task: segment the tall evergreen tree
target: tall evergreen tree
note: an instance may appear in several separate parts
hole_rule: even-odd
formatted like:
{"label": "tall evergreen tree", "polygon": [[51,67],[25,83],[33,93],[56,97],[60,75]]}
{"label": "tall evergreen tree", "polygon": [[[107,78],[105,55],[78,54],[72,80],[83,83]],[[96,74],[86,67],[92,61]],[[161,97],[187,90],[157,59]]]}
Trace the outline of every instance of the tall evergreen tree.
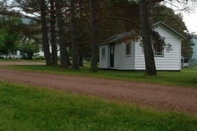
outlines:
{"label": "tall evergreen tree", "polygon": [[55,0],[56,14],[57,18],[58,34],[59,40],[60,50],[60,54],[61,58],[60,59],[61,63],[61,67],[63,68],[67,68],[69,65],[69,59],[67,49],[67,43],[65,37],[64,21],[63,21],[61,9],[61,1],[59,0]]}
{"label": "tall evergreen tree", "polygon": [[152,47],[151,40],[151,35],[150,37],[151,31],[150,22],[148,18],[147,1],[145,0],[139,0],[140,17],[141,23],[142,39],[144,52],[145,62],[146,72],[145,74],[149,76],[152,75],[156,75],[157,73],[155,63]]}
{"label": "tall evergreen tree", "polygon": [[96,0],[89,0],[90,8],[90,15],[91,31],[91,45],[92,49],[91,58],[91,71],[93,72],[97,72],[98,70],[97,64],[98,60],[99,49],[98,42],[98,36],[97,25],[96,21],[95,6]]}
{"label": "tall evergreen tree", "polygon": [[75,11],[75,0],[70,0],[70,18],[71,30],[72,46],[72,53],[73,61],[72,68],[75,69],[79,69],[79,61],[78,46],[78,41],[76,36],[76,32],[75,19],[75,14],[76,16]]}
{"label": "tall evergreen tree", "polygon": [[51,65],[52,63],[52,61],[49,47],[48,36],[47,21],[46,17],[47,13],[46,12],[47,8],[46,1],[44,0],[40,0],[40,5],[41,17],[42,33],[42,41],[43,49],[46,61],[46,65]]}
{"label": "tall evergreen tree", "polygon": [[51,31],[50,29],[51,34],[50,37],[51,37],[50,39],[52,51],[52,61],[53,65],[57,65],[58,64],[57,59],[57,46],[56,31],[56,16],[55,5],[54,0],[50,0],[50,27]]}

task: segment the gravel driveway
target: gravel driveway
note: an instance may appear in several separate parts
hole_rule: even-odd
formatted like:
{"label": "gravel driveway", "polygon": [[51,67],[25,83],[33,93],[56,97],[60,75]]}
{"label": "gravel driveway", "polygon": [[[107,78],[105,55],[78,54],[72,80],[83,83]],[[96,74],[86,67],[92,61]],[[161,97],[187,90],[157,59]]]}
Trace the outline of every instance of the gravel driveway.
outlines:
{"label": "gravel driveway", "polygon": [[[161,110],[170,110],[184,112],[192,114],[197,116],[197,89],[191,88],[186,88],[170,86],[154,84],[150,84],[137,82],[116,80],[109,80],[105,79],[74,76],[60,75],[54,74],[25,71],[14,70],[3,68],[3,66],[0,66],[0,80],[6,80],[29,85],[34,85],[40,87],[54,88],[65,91],[73,92],[81,94],[97,96],[102,98],[107,99],[135,104],[139,106],[145,106]],[[0,61],[0,65],[6,65],[6,62]],[[20,63],[14,62],[8,62],[8,64],[18,64]],[[28,63],[23,62],[19,64],[32,64],[32,62]],[[39,62],[35,64],[43,64]]]}

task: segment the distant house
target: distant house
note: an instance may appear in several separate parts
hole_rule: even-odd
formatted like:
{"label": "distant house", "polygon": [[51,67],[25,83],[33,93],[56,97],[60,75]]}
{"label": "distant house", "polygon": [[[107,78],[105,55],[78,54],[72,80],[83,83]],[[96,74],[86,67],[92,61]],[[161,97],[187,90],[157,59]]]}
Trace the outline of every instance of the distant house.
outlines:
{"label": "distant house", "polygon": [[[25,52],[18,50],[14,50],[16,51],[9,51],[8,54],[1,54],[1,51],[0,53],[0,57],[7,59],[18,59],[27,58],[27,53],[23,53]],[[20,18],[19,21],[20,24],[29,25],[34,24],[37,22],[33,19],[27,18]],[[21,36],[20,44],[24,44],[27,41],[32,41],[32,42],[34,41],[31,37],[25,36]],[[39,47],[40,45],[40,51],[36,53],[32,54],[36,57],[40,56],[44,57],[44,53],[42,49],[42,45],[40,43]],[[59,49],[58,49],[57,54],[57,56],[60,56],[60,52]],[[51,53],[52,51],[51,46],[49,47],[50,51]],[[0,16],[0,20],[2,19]],[[57,44],[58,48],[60,48],[59,47]]]}
{"label": "distant house", "polygon": [[0,57],[6,59],[17,59],[21,58],[21,54],[19,50],[15,50],[17,51],[12,51],[8,52],[7,56],[6,54],[0,54]]}
{"label": "distant house", "polygon": [[189,67],[189,58],[185,57],[182,56],[181,59],[181,66],[184,67]]}
{"label": "distant house", "polygon": [[[1,58],[10,59],[19,59],[25,57],[22,55],[26,55],[24,53],[19,50],[15,50],[13,51],[9,51],[7,54],[3,53],[0,52],[0,56]],[[18,18],[18,23],[20,24],[31,25],[29,24],[33,24],[36,22],[34,20],[27,18],[20,18],[19,20]],[[23,39],[28,39],[24,36],[21,36],[20,44],[21,43],[22,45],[25,40]],[[3,21],[3,19],[6,19],[10,17],[4,16],[4,17],[0,17],[0,21]]]}
{"label": "distant house", "polygon": [[[116,35],[115,35],[108,39],[100,45],[99,50],[99,68],[108,69],[129,70],[145,70],[145,62],[144,57],[143,48],[141,44],[141,38],[142,37],[138,36],[134,39],[135,38],[130,38],[134,32],[132,31],[130,32],[126,32]],[[156,69],[159,70],[173,70],[177,71],[181,70],[181,40],[186,38],[163,22],[159,22],[155,24],[154,25],[154,30],[158,32],[160,36],[165,38],[165,43],[169,46],[165,46],[157,44],[157,45],[153,47],[154,51],[154,57],[156,65]]]}
{"label": "distant house", "polygon": [[193,52],[192,59],[193,59],[197,60],[197,38],[193,38],[192,40],[194,44],[193,48]]}

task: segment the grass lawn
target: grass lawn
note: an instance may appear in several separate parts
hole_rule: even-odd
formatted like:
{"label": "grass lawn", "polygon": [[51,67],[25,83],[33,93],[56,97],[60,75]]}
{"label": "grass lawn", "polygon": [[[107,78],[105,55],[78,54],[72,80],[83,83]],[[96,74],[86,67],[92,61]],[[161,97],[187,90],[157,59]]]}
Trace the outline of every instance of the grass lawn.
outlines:
{"label": "grass lawn", "polygon": [[8,62],[11,61],[9,62],[16,61],[21,61],[18,59],[4,59],[0,58],[0,62],[4,62],[4,61]]}
{"label": "grass lawn", "polygon": [[106,78],[110,79],[129,80],[143,82],[155,83],[159,84],[174,85],[179,86],[192,87],[196,88],[197,86],[197,68],[184,68],[179,72],[162,71],[158,71],[158,75],[153,77],[148,77],[144,76],[144,71],[127,71],[107,70],[99,70],[99,72],[97,73],[92,73],[91,74],[89,65],[85,64],[87,65],[81,68],[78,71],[70,69],[63,69],[58,66],[54,66],[34,65],[14,66],[9,66],[9,68],[16,69],[26,70],[37,71],[52,73],[62,74],[71,75],[87,76],[91,77]]}
{"label": "grass lawn", "polygon": [[133,105],[128,105],[119,103],[111,102],[98,98],[79,95],[70,93],[62,92],[56,90],[40,88],[36,88],[13,84],[5,82],[0,81],[0,130],[66,130],[70,131],[74,130],[78,131],[109,130],[113,131],[118,130],[135,130],[133,131],[142,130],[154,130],[163,131],[161,130],[170,131],[185,131],[187,130],[192,131],[196,131],[197,127],[197,117],[187,115],[174,112],[161,112],[155,111],[151,109],[140,108]]}

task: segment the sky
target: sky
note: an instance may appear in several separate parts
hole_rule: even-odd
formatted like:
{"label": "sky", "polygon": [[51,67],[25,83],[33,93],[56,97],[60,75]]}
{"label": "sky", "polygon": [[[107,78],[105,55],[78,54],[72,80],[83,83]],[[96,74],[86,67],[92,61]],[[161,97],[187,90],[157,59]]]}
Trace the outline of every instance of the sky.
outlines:
{"label": "sky", "polygon": [[[164,0],[163,4],[170,8],[171,8],[175,11],[175,15],[177,13],[181,13],[183,16],[183,20],[188,30],[188,33],[193,33],[197,34],[197,0],[195,3],[194,1],[196,0],[190,0],[186,1],[189,3],[186,4],[177,2],[179,1],[177,0]],[[185,6],[187,8],[185,9],[189,9],[187,10],[182,10]]]}
{"label": "sky", "polygon": [[197,33],[197,10],[196,8],[195,12],[187,13],[183,13],[183,21],[184,21],[186,26],[187,26],[189,33],[193,33],[193,31],[196,35]]}

